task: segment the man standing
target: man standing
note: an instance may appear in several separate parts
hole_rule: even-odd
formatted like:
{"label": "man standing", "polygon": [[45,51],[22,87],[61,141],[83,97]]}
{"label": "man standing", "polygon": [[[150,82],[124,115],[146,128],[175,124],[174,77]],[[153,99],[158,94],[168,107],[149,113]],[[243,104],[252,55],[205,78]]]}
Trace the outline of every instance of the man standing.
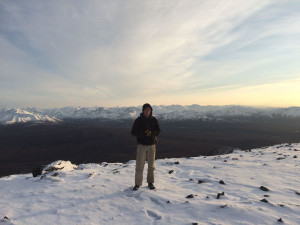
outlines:
{"label": "man standing", "polygon": [[131,132],[131,134],[137,138],[137,147],[136,162],[135,181],[135,185],[132,190],[138,190],[141,185],[142,187],[143,176],[143,172],[146,159],[148,163],[148,169],[147,178],[148,186],[151,190],[155,189],[154,182],[155,158],[157,138],[160,132],[160,128],[157,120],[152,114],[152,108],[150,104],[147,103],[143,105],[142,112],[139,117],[135,120]]}

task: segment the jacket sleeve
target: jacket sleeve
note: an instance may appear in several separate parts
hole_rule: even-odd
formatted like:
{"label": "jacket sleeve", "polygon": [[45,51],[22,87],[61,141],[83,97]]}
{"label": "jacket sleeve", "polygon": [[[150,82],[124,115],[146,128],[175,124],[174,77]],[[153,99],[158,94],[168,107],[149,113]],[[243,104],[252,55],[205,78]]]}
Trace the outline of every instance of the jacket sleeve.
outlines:
{"label": "jacket sleeve", "polygon": [[136,119],[133,124],[131,131],[131,135],[133,136],[137,136],[138,134],[138,119]]}
{"label": "jacket sleeve", "polygon": [[155,131],[155,136],[158,136],[161,130],[159,126],[159,124],[156,118],[155,117],[154,123],[155,121],[155,126],[154,133]]}

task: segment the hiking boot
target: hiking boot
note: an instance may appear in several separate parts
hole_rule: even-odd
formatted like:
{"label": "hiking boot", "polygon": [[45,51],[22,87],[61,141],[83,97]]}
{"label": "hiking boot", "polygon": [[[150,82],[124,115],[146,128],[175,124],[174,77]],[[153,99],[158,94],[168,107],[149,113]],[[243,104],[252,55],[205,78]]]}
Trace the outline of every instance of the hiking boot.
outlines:
{"label": "hiking boot", "polygon": [[139,189],[139,185],[135,185],[133,188],[134,191]]}
{"label": "hiking boot", "polygon": [[149,183],[148,186],[150,190],[154,190],[155,188],[156,187],[152,184],[154,183]]}

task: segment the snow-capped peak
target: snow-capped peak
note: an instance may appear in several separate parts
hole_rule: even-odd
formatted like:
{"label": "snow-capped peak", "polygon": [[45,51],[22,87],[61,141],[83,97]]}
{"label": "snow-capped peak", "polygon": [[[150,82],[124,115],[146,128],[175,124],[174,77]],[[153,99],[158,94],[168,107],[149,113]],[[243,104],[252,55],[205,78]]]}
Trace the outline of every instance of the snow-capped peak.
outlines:
{"label": "snow-capped peak", "polygon": [[[5,123],[7,124],[19,122],[40,121],[56,122],[60,120],[69,119],[103,119],[114,120],[133,119],[137,117],[141,111],[142,106],[136,107],[113,107],[109,108],[101,107],[81,107],[69,107],[39,110],[34,108],[18,109],[8,109],[4,108],[0,110],[0,123]],[[157,106],[153,105],[153,114],[158,118],[164,120],[172,120],[195,119],[208,120],[212,119],[217,120],[227,117],[237,117],[262,116],[273,117],[277,116],[290,117],[300,117],[300,107],[278,108],[260,108],[241,106],[204,106],[196,105],[184,106],[178,105],[162,106],[164,105]]]}
{"label": "snow-capped peak", "polygon": [[11,109],[3,108],[1,109],[0,110],[0,123],[6,124],[10,124],[22,122],[56,122],[60,121],[60,120],[54,117],[44,114],[36,109],[35,108],[27,109]]}

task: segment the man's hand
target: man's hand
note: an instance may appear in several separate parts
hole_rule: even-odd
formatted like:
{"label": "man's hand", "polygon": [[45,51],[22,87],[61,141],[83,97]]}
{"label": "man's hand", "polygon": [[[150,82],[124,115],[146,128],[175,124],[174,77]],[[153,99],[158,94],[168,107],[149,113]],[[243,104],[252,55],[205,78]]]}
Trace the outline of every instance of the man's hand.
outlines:
{"label": "man's hand", "polygon": [[147,136],[147,137],[151,137],[152,133],[152,131],[150,130],[146,130],[145,132]]}

